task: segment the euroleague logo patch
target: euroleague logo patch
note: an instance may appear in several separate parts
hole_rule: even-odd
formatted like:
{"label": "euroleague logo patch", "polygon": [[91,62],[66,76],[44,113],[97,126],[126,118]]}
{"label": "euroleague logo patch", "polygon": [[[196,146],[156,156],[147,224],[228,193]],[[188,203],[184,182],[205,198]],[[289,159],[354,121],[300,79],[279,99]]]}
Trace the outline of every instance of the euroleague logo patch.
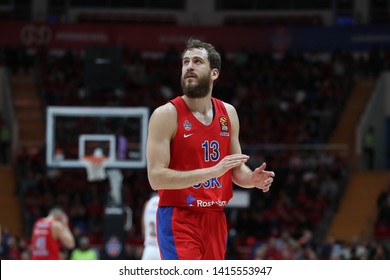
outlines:
{"label": "euroleague logo patch", "polygon": [[191,121],[185,120],[183,124],[185,130],[189,131],[190,129],[191,131],[192,125],[190,122]]}
{"label": "euroleague logo patch", "polygon": [[228,121],[226,117],[225,116],[221,116],[219,119],[219,120],[221,131],[220,135],[223,136],[229,136],[228,129],[229,131],[228,122]]}

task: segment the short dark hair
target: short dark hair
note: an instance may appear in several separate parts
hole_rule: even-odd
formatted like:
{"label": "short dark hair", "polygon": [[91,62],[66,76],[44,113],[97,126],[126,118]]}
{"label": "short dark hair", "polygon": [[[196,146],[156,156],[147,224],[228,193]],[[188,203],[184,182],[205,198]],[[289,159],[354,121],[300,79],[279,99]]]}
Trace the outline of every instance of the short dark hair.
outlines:
{"label": "short dark hair", "polygon": [[193,38],[190,38],[187,42],[186,47],[183,52],[183,56],[186,51],[187,51],[191,49],[200,49],[202,48],[206,50],[208,54],[208,59],[210,64],[210,68],[212,69],[216,68],[219,72],[221,69],[221,57],[219,53],[218,53],[213,45],[209,43],[201,41],[201,40]]}
{"label": "short dark hair", "polygon": [[59,206],[54,206],[54,207],[50,209],[49,214],[51,216],[55,216],[64,215],[65,213],[62,208],[58,207]]}

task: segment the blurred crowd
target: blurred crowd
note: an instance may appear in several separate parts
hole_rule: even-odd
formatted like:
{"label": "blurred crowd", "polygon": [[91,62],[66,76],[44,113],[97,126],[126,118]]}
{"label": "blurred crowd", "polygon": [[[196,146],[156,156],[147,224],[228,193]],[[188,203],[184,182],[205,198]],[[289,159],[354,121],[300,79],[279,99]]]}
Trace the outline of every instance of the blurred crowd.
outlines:
{"label": "blurred crowd", "polygon": [[[254,166],[265,160],[277,176],[272,189],[268,194],[250,189],[250,208],[226,208],[229,230],[227,259],[389,259],[390,247],[381,237],[390,237],[389,222],[390,191],[378,198],[378,219],[375,236],[369,239],[358,237],[349,243],[342,242],[324,234],[329,221],[336,210],[348,176],[347,157],[327,150],[302,150],[294,148],[290,144],[325,144],[351,91],[356,80],[365,76],[375,76],[389,66],[390,53],[382,50],[374,50],[370,53],[355,54],[337,50],[331,53],[321,52],[289,52],[284,54],[247,52],[227,53],[220,49],[223,58],[221,74],[216,86],[214,96],[235,105],[241,121],[241,131],[240,136],[244,152],[252,156],[250,163]],[[37,84],[43,105],[80,106],[147,106],[152,110],[180,93],[180,53],[170,48],[165,54],[157,56],[143,54],[137,50],[123,49],[123,83],[121,88],[113,91],[105,89],[91,90],[85,86],[83,77],[85,64],[82,52],[71,50],[56,55],[41,47],[35,54],[26,54],[24,50],[8,48],[1,50],[1,61],[14,73],[34,68],[37,72]],[[93,249],[92,257],[98,259],[103,242],[102,221],[109,187],[107,182],[87,182],[85,170],[46,169],[44,149],[29,149],[20,147],[14,160],[17,173],[17,193],[20,197],[24,230],[23,236],[13,236],[3,228],[0,259],[30,259],[29,245],[32,226],[37,218],[45,216],[50,208],[55,205],[62,207],[69,214],[71,228],[82,251]],[[126,259],[139,259],[142,252],[141,216],[142,206],[151,193],[145,169],[137,170],[123,170],[123,203],[133,209],[133,226],[126,236]],[[72,252],[64,251],[63,259],[72,259]],[[286,146],[279,148],[266,149],[281,144]]]}

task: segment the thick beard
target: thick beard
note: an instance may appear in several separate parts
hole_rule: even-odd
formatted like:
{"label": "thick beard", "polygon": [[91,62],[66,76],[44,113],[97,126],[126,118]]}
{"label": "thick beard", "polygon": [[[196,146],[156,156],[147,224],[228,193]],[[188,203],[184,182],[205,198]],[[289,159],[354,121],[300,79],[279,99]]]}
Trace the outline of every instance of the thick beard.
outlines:
{"label": "thick beard", "polygon": [[211,87],[209,77],[205,76],[206,77],[200,77],[198,78],[198,82],[197,84],[193,84],[187,83],[186,82],[184,78],[181,78],[181,84],[182,90],[184,94],[185,95],[190,98],[202,98],[206,96],[209,92]]}

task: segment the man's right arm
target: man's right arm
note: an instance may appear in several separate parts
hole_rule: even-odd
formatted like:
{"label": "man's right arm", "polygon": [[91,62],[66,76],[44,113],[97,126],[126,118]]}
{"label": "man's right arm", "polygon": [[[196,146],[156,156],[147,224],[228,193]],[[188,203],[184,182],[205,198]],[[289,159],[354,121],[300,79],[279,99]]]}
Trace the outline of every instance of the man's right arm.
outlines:
{"label": "man's right arm", "polygon": [[62,245],[68,249],[73,249],[75,246],[75,240],[72,233],[67,224],[62,223],[58,221],[54,221],[52,229],[52,232],[55,238],[61,241]]}
{"label": "man's right arm", "polygon": [[177,113],[175,108],[172,104],[168,103],[154,110],[150,119],[149,124],[147,147],[147,166],[149,182],[154,190],[163,189],[183,189],[198,184],[214,177],[218,177],[225,173],[226,171],[239,165],[247,160],[247,156],[239,155],[230,155],[226,157],[219,163],[213,167],[198,169],[187,171],[178,171],[169,168],[170,158],[171,160],[170,149],[171,140],[177,129]]}

